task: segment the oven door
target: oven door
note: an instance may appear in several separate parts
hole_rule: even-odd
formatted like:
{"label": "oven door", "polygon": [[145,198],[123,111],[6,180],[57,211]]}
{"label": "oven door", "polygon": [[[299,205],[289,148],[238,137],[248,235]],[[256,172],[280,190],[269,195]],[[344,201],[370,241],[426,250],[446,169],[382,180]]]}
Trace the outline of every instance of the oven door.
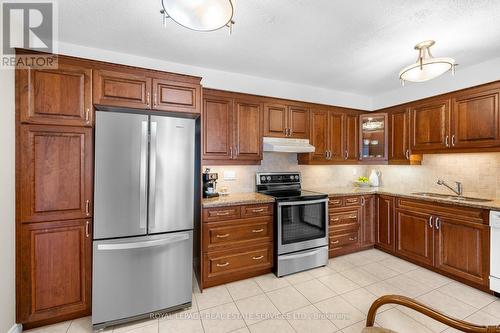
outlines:
{"label": "oven door", "polygon": [[324,199],[284,202],[278,202],[277,219],[277,255],[328,245],[328,221],[328,198]]}

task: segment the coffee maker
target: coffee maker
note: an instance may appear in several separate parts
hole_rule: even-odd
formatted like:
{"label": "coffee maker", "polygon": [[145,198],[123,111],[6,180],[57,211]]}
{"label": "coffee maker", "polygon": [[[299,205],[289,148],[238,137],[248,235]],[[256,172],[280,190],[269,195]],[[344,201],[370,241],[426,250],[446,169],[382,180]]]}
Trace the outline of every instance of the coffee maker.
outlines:
{"label": "coffee maker", "polygon": [[220,194],[216,192],[216,185],[218,177],[218,173],[210,173],[210,169],[208,168],[207,167],[202,175],[203,185],[203,198],[207,198],[218,197],[219,195]]}

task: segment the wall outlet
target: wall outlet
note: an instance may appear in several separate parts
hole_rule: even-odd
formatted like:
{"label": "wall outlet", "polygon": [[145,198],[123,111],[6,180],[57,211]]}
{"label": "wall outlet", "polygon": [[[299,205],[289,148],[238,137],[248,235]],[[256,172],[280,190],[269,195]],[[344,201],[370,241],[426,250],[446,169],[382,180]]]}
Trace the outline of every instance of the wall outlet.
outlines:
{"label": "wall outlet", "polygon": [[231,170],[228,170],[223,172],[223,179],[226,181],[231,181],[236,180],[236,172]]}

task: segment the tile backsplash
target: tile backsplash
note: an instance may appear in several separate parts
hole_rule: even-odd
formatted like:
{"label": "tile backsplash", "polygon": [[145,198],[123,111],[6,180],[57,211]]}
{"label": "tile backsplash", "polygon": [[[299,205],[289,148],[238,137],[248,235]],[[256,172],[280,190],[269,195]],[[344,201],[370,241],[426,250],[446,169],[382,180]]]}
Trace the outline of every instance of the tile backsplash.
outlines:
{"label": "tile backsplash", "polygon": [[[282,171],[300,171],[302,175],[303,187],[312,189],[325,186],[340,187],[351,186],[353,180],[359,176],[368,176],[373,168],[382,171],[382,185],[400,190],[417,191],[421,190],[446,193],[452,193],[442,186],[436,184],[437,179],[441,178],[447,182],[459,181],[463,183],[464,195],[494,198],[500,198],[500,153],[443,154],[424,155],[422,166],[372,165],[349,166],[335,165],[331,166],[313,165],[298,165],[296,154],[276,153],[264,153],[264,157],[261,165],[245,166],[209,166],[213,172],[219,172],[218,187],[227,187],[230,192],[251,192],[255,190],[255,172]],[[235,180],[224,180],[224,171],[235,172]]]}

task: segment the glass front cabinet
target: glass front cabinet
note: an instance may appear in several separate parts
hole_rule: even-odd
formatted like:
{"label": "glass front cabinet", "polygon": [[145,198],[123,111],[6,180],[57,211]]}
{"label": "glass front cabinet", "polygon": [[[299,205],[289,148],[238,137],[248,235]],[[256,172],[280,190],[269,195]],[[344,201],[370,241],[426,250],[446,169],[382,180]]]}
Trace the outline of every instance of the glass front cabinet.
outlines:
{"label": "glass front cabinet", "polygon": [[369,162],[370,161],[388,161],[388,133],[387,114],[377,113],[373,113],[375,114],[360,115],[360,160]]}

